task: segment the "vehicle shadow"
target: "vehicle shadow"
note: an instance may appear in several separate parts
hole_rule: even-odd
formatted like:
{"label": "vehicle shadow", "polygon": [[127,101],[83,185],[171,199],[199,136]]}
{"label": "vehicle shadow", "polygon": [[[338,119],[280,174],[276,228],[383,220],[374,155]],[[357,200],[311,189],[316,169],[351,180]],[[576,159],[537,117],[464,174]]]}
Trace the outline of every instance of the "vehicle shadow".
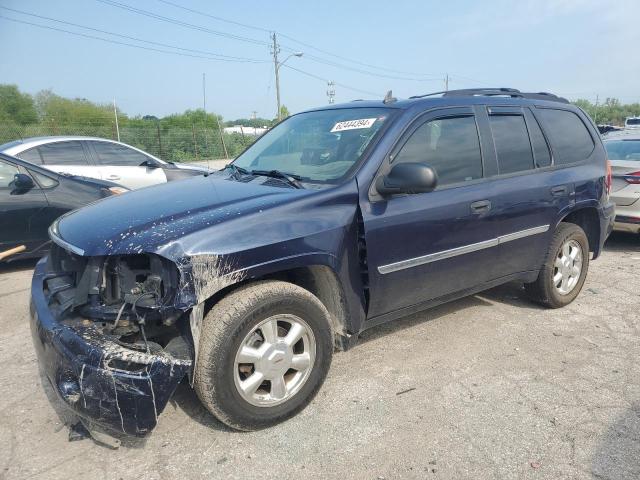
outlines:
{"label": "vehicle shadow", "polygon": [[34,269],[36,265],[40,258],[32,258],[30,259],[14,260],[9,262],[5,261],[0,261],[0,274],[7,273],[11,273],[18,272],[26,270]]}
{"label": "vehicle shadow", "polygon": [[591,467],[591,474],[600,479],[606,480],[621,479],[640,479],[640,402],[636,402],[620,416],[616,420],[603,435],[600,442],[595,451]]}
{"label": "vehicle shadow", "polygon": [[604,251],[619,252],[640,252],[640,235],[631,233],[621,232],[613,232],[607,240],[604,246]]}
{"label": "vehicle shadow", "polygon": [[172,407],[181,409],[187,415],[192,419],[204,426],[218,431],[227,432],[243,433],[230,428],[215,418],[203,405],[200,401],[195,392],[191,387],[186,377],[178,386],[175,392],[169,401],[169,403]]}
{"label": "vehicle shadow", "polygon": [[511,282],[482,292],[478,294],[466,297],[418,312],[396,320],[377,326],[363,332],[359,337],[358,345],[409,328],[424,322],[432,321],[455,312],[460,312],[473,307],[492,307],[495,302],[532,310],[543,310],[543,307],[530,301],[526,296],[521,282]]}

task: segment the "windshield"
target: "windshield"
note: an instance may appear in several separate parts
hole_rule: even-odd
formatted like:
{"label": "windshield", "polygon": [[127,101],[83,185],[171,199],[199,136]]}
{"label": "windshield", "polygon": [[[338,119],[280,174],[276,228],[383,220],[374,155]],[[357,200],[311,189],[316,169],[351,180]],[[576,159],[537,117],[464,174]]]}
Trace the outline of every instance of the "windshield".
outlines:
{"label": "windshield", "polygon": [[609,160],[625,160],[640,161],[640,139],[636,140],[622,140],[612,141],[614,140],[603,142],[607,151]]}
{"label": "windshield", "polygon": [[626,125],[629,126],[640,126],[640,118],[628,118],[626,121]]}
{"label": "windshield", "polygon": [[358,162],[365,150],[382,126],[392,114],[392,110],[385,108],[349,108],[318,111],[303,113],[290,117],[269,131],[233,162],[235,166],[250,170],[270,171],[275,170],[300,177],[301,181],[322,182],[333,182],[343,177]]}

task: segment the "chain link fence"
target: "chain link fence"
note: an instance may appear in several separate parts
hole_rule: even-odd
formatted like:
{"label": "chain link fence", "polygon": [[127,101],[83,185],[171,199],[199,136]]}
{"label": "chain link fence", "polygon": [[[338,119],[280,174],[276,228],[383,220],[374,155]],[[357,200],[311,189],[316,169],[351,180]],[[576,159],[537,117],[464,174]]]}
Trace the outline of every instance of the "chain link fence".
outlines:
{"label": "chain link fence", "polygon": [[222,133],[216,128],[208,128],[202,125],[192,124],[190,128],[166,125],[158,121],[144,121],[144,125],[121,125],[117,128],[114,121],[111,125],[71,124],[60,125],[50,121],[32,125],[0,125],[0,144],[31,137],[65,135],[91,136],[118,140],[118,131],[121,142],[134,146],[166,161],[185,162],[235,158],[258,137],[241,133]]}

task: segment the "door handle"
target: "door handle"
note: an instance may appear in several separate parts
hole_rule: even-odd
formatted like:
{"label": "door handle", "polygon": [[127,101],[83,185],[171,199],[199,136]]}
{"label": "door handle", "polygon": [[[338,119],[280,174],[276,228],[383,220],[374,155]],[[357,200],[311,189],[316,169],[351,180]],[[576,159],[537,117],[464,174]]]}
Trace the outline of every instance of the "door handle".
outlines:
{"label": "door handle", "polygon": [[491,207],[491,202],[488,200],[480,200],[482,201],[477,201],[470,204],[471,211],[475,214],[479,214],[484,213],[490,211]]}
{"label": "door handle", "polygon": [[107,176],[107,179],[110,180],[120,180],[121,178],[120,176],[116,175],[111,175]]}
{"label": "door handle", "polygon": [[550,189],[552,195],[555,196],[563,196],[568,194],[568,187],[564,185],[560,185],[562,186],[555,186]]}

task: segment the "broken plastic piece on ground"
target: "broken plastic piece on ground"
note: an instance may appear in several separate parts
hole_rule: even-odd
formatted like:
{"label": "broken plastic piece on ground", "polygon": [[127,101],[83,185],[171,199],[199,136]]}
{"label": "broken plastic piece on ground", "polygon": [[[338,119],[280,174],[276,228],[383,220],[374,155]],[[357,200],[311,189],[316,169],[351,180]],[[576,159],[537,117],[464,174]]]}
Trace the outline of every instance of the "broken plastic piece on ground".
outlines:
{"label": "broken plastic piece on ground", "polygon": [[121,444],[121,440],[105,432],[98,427],[86,421],[82,421],[80,422],[93,439],[95,441],[98,443],[106,446],[113,449],[118,449]]}
{"label": "broken plastic piece on ground", "polygon": [[69,427],[68,441],[71,442],[83,440],[91,437],[91,435],[87,428],[79,421]]}

